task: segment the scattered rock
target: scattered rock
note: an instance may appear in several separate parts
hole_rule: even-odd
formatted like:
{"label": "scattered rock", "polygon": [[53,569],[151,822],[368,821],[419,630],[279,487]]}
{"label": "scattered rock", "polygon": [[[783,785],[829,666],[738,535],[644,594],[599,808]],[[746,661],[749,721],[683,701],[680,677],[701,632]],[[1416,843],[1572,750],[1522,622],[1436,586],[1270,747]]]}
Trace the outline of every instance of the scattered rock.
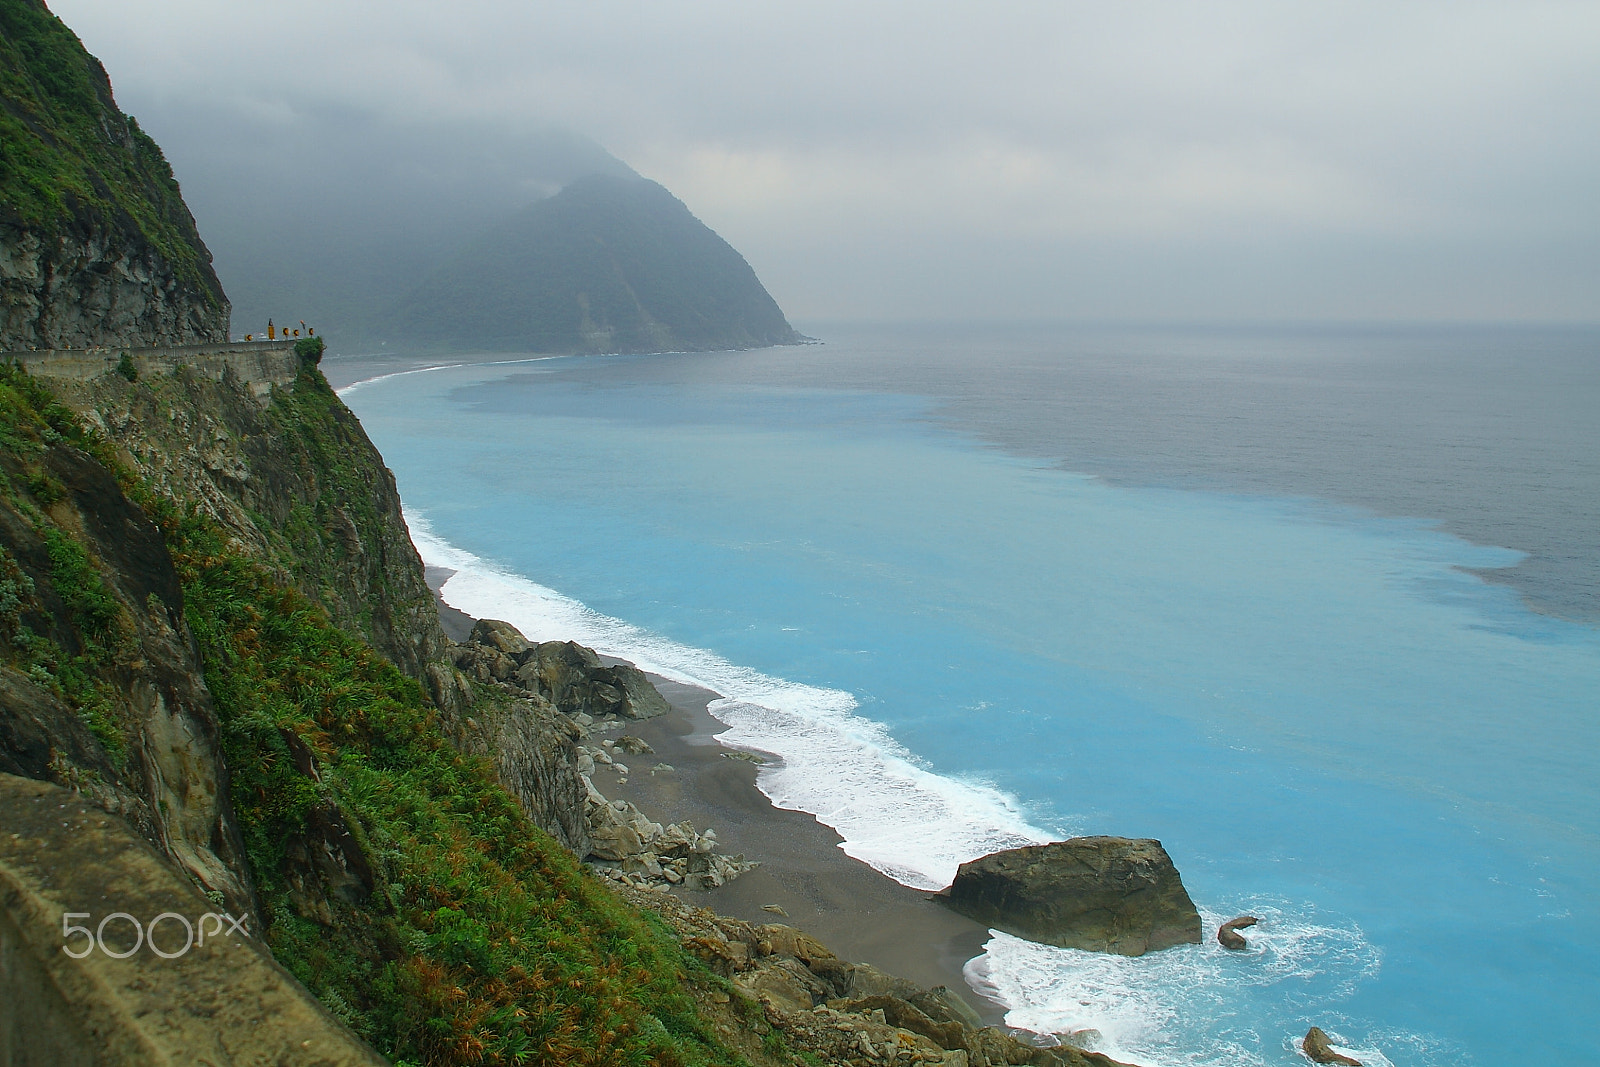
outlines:
{"label": "scattered rock", "polygon": [[1236,931],[1256,925],[1259,921],[1256,917],[1247,915],[1235,918],[1221,925],[1217,933],[1217,940],[1225,948],[1232,950],[1245,950],[1248,946],[1247,940]]}
{"label": "scattered rock", "polygon": [[646,742],[636,736],[625,735],[616,739],[614,745],[626,753],[634,755],[653,754],[655,750]]}
{"label": "scattered rock", "polygon": [[782,906],[775,904],[762,905],[762,910],[773,913],[782,917],[788,918],[788,913]]}
{"label": "scattered rock", "polygon": [[1333,1051],[1326,1033],[1316,1026],[1311,1026],[1303,1041],[1302,1048],[1307,1057],[1317,1064],[1328,1064],[1347,1065],[1347,1067],[1362,1067],[1360,1061]]}
{"label": "scattered rock", "polygon": [[978,921],[1034,941],[1066,947],[1136,956],[1155,950],[1201,941],[1201,920],[1171,860],[1158,841],[1108,837],[1087,837],[1003,851],[961,865],[951,886],[935,896],[948,906]]}

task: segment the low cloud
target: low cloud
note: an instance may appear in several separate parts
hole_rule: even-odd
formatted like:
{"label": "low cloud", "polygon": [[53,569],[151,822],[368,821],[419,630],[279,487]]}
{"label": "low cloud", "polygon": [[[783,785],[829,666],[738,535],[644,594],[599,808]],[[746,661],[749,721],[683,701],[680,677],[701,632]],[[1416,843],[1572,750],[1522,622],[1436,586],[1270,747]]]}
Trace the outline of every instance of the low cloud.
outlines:
{"label": "low cloud", "polygon": [[[456,3],[167,0],[159,9],[112,0],[60,0],[52,6],[108,65],[121,102],[162,137],[161,123],[203,99],[212,112],[262,119],[336,105],[392,122],[579,131],[670,188],[745,253],[793,317],[1095,313],[1163,317],[1482,317],[1594,319],[1600,268],[1600,138],[1600,8],[1588,3],[1280,3],[862,4]],[[182,180],[204,150],[204,138],[173,155]]]}

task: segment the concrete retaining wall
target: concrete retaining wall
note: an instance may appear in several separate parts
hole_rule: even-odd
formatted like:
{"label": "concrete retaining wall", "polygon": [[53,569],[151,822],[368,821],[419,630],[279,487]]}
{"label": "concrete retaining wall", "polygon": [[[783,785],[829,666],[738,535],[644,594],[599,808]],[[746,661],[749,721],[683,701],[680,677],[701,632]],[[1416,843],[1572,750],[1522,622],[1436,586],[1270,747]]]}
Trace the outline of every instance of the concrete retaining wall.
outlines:
{"label": "concrete retaining wall", "polygon": [[167,375],[182,366],[219,381],[228,372],[248,384],[257,396],[266,395],[273,385],[286,385],[294,381],[300,363],[293,351],[295,341],[275,340],[136,349],[102,347],[89,349],[45,350],[0,353],[0,358],[19,362],[36,376],[83,380],[114,372],[125,352],[141,375]]}

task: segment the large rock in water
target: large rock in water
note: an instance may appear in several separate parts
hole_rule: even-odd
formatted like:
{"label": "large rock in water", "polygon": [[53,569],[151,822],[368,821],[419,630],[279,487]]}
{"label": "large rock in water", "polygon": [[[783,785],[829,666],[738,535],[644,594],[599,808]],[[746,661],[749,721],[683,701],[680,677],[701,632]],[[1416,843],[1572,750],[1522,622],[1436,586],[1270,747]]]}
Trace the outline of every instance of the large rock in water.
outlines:
{"label": "large rock in water", "polygon": [[961,865],[953,884],[937,896],[954,910],[993,927],[1033,941],[1065,947],[1138,956],[1147,952],[1201,941],[1201,920],[1168,854],[1158,841],[1108,837],[1085,837],[998,852]]}

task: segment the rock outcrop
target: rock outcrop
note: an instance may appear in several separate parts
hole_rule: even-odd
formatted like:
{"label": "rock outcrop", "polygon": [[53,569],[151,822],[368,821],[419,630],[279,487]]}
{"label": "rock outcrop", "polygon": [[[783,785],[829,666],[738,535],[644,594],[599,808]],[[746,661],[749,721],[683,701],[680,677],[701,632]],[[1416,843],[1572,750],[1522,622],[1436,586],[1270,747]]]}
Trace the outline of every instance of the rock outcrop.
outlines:
{"label": "rock outcrop", "polygon": [[225,372],[219,380],[183,369],[129,381],[117,374],[51,383],[58,396],[123,450],[124,458],[153,489],[186,502],[220,524],[240,545],[325,609],[336,624],[360,636],[409,675],[427,684],[428,666],[444,663],[448,644],[404,519],[394,478],[359,423],[311,365],[291,383],[259,395],[252,383]]}
{"label": "rock outcrop", "polygon": [[975,1010],[954,992],[942,986],[927,990],[870,966],[843,960],[807,934],[787,925],[750,923],[694,908],[670,896],[625,887],[621,892],[634,904],[657,911],[679,935],[686,947],[720,975],[730,979],[735,990],[760,1004],[767,1023],[783,1037],[790,1050],[815,1063],[911,1067],[914,1063],[947,1067],[997,1067],[1028,1064],[1037,1067],[1119,1067],[1110,1057],[1063,1043],[1041,1048],[999,1028],[983,1026]]}
{"label": "rock outcrop", "polygon": [[1361,1061],[1344,1055],[1333,1050],[1327,1034],[1320,1027],[1312,1026],[1303,1040],[1302,1049],[1306,1056],[1316,1063],[1342,1065],[1346,1067],[1362,1067]]}
{"label": "rock outcrop", "polygon": [[1217,931],[1217,941],[1225,948],[1236,951],[1241,951],[1248,948],[1248,942],[1237,930],[1255,926],[1259,921],[1256,917],[1247,915],[1238,917],[1222,924]]}
{"label": "rock outcrop", "polygon": [[594,651],[572,642],[530,643],[514,625],[500,620],[477,620],[465,642],[452,646],[453,677],[436,679],[437,687],[477,693],[470,715],[448,715],[449,730],[458,748],[494,759],[501,782],[519,799],[528,816],[608,880],[635,887],[711,889],[758,865],[739,855],[722,855],[713,829],[698,832],[687,821],[662,825],[625,800],[609,800],[593,781],[597,769],[604,766],[624,782],[630,769],[617,756],[649,755],[650,747],[636,736],[605,737],[632,722],[671,710],[644,672],[628,664],[604,665]]}
{"label": "rock outcrop", "polygon": [[0,172],[0,351],[114,345],[138,347],[228,340],[229,306],[170,168],[159,147],[117,108],[104,68],[39,0],[19,0],[0,8],[0,142],[5,143],[6,165]]}
{"label": "rock outcrop", "polygon": [[961,865],[951,886],[936,896],[946,905],[974,919],[1029,940],[1066,947],[1136,956],[1152,951],[1201,941],[1201,920],[1168,855],[1158,841],[1108,837],[1088,837],[1003,851]]}

